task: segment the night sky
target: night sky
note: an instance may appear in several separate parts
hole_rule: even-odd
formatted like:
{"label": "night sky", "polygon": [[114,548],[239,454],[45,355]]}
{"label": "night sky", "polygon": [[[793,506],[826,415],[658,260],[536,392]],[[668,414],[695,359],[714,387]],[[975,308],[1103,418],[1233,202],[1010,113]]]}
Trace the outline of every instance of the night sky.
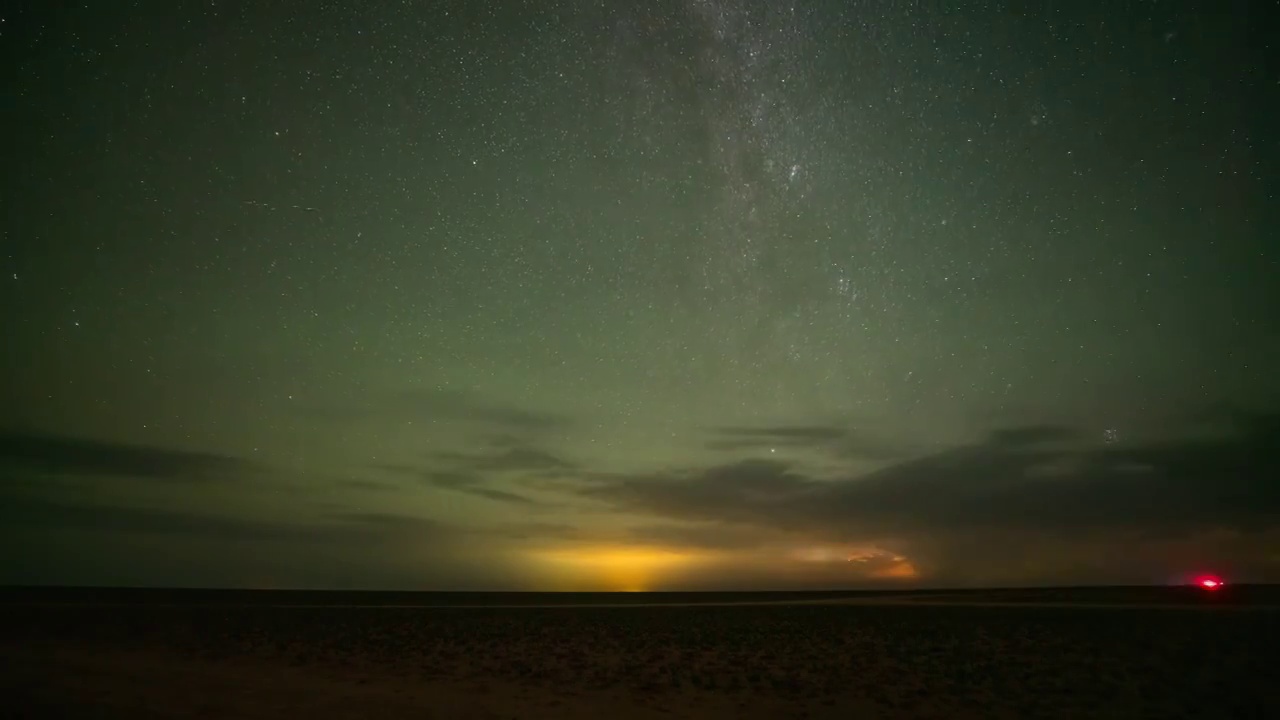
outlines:
{"label": "night sky", "polygon": [[963,10],[887,1],[432,2],[272,3],[196,2],[21,3],[0,16],[4,166],[0,214],[0,582],[340,588],[614,590],[1176,582],[1206,570],[1237,580],[1280,581],[1280,80],[1273,1],[1189,9],[1174,2],[952,3]]}

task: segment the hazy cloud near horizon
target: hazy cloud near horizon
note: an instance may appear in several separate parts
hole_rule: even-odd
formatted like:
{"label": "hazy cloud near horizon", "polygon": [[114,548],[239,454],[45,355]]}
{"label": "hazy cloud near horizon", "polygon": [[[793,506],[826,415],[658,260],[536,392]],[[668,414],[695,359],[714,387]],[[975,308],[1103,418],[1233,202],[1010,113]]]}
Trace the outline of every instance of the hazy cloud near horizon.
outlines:
{"label": "hazy cloud near horizon", "polygon": [[[820,576],[827,583],[857,585],[877,580],[849,558],[871,547],[875,557],[897,557],[909,563],[914,573],[895,582],[939,583],[1143,580],[1160,582],[1207,566],[1253,578],[1273,577],[1278,569],[1274,543],[1280,528],[1280,454],[1280,415],[1237,415],[1231,428],[1148,444],[1081,444],[1080,434],[1063,427],[1033,426],[995,430],[983,441],[891,463],[865,474],[834,479],[811,476],[793,462],[748,456],[726,464],[631,473],[597,472],[528,445],[488,442],[489,452],[424,453],[422,467],[372,468],[385,476],[403,476],[430,491],[465,494],[518,511],[486,523],[459,523],[437,512],[414,512],[407,506],[359,511],[293,494],[290,506],[273,513],[218,514],[194,504],[142,506],[94,501],[86,490],[135,479],[189,484],[197,499],[212,467],[225,476],[222,483],[270,482],[270,471],[236,458],[28,433],[0,435],[0,464],[8,470],[2,523],[8,533],[71,531],[92,536],[163,537],[180,549],[185,541],[249,542],[284,547],[319,558],[326,552],[367,550],[373,566],[387,547],[399,544],[451,552],[466,548],[502,559],[498,566],[510,568],[525,549],[548,547],[634,546],[721,556],[727,582],[748,577],[767,583],[768,572],[743,575],[744,558],[789,547],[797,563],[822,562],[842,570]],[[822,440],[843,436],[833,431],[764,429],[741,436]],[[344,497],[365,497],[376,508],[381,492],[347,480]],[[537,486],[538,501],[521,492],[522,480]],[[502,586],[501,573],[481,574],[490,586]],[[565,473],[551,486],[541,481],[554,469]],[[430,584],[438,579],[405,577],[405,584]],[[451,464],[456,470],[430,470],[429,462]],[[31,478],[63,481],[42,485]]]}

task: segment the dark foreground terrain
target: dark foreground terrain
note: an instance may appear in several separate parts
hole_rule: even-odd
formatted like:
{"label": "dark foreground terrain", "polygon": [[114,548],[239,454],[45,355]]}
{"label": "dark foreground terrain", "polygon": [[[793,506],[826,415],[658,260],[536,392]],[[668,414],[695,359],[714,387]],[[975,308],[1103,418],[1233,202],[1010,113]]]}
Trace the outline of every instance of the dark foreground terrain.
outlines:
{"label": "dark foreground terrain", "polygon": [[[0,652],[7,709],[22,717],[163,718],[395,718],[909,718],[1280,718],[1280,684],[1272,664],[1280,634],[1280,613],[1266,588],[1213,595],[1180,589],[778,596],[600,597],[548,596],[378,595],[140,591],[0,591]],[[637,604],[644,599],[686,604],[666,607]],[[612,600],[630,603],[611,607],[582,607]]]}

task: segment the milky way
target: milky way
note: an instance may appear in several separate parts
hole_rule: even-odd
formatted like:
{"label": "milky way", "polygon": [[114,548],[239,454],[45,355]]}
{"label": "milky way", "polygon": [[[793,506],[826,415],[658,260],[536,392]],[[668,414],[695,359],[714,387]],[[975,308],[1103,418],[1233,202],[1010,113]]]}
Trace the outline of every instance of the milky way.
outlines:
{"label": "milky way", "polygon": [[[893,2],[795,4],[691,0],[622,6],[284,8],[160,7],[127,15],[100,8],[24,12],[4,18],[14,49],[6,133],[15,154],[3,191],[3,405],[12,548],[45,548],[59,557],[22,575],[186,580],[200,566],[219,582],[543,587],[613,561],[648,569],[624,573],[628,585],[838,585],[875,580],[973,582],[1048,577],[1167,578],[1187,556],[1267,574],[1272,528],[1255,515],[1276,501],[1266,490],[1277,389],[1275,211],[1274,71],[1258,60],[1266,38],[1243,20],[1158,4],[1016,12],[985,7],[946,11]],[[1221,467],[1234,467],[1232,501],[1212,495]],[[536,569],[577,553],[591,557],[576,571]],[[1099,549],[1146,538],[1125,560]],[[159,560],[154,547],[180,547],[190,562]]]}

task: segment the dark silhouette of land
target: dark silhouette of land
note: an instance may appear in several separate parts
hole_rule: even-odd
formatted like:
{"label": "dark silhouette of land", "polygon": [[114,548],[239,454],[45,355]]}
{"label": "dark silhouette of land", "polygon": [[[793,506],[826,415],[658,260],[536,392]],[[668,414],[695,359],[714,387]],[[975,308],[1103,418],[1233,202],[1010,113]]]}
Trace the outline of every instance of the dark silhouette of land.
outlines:
{"label": "dark silhouette of land", "polygon": [[722,717],[727,718],[1280,717],[1271,661],[1280,635],[1280,586],[1227,586],[1214,591],[1191,587],[1066,588],[797,593],[418,593],[78,588],[8,588],[0,590],[4,691],[21,717],[213,717],[614,718]]}

